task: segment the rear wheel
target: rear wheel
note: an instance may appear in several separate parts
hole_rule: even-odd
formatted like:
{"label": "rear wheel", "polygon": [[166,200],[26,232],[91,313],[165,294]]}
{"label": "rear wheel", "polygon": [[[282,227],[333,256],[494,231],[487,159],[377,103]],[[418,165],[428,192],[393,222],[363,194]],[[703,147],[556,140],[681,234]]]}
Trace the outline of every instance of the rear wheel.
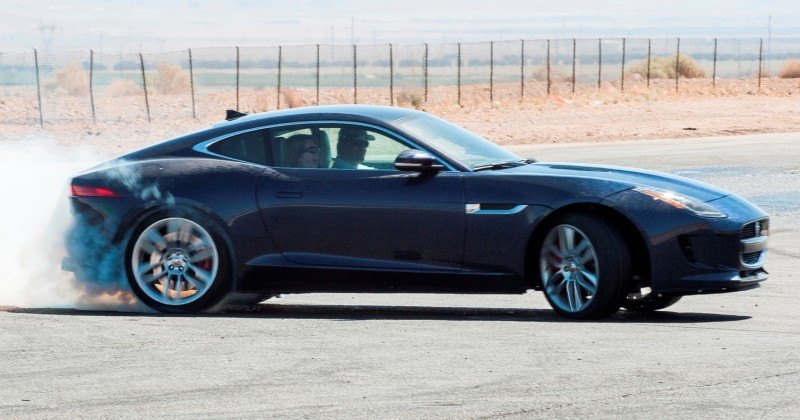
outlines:
{"label": "rear wheel", "polygon": [[575,319],[595,319],[613,314],[620,308],[625,284],[630,278],[631,269],[630,254],[624,241],[618,232],[609,224],[588,215],[576,213],[562,216],[549,226],[540,248],[539,259],[539,269],[543,290],[548,301],[555,311],[565,317]]}
{"label": "rear wheel", "polygon": [[127,271],[129,283],[136,294],[145,304],[161,312],[180,313],[200,311],[212,307],[228,292],[230,285],[230,264],[227,250],[214,224],[200,215],[180,216],[159,214],[146,219],[133,234],[127,250]]}
{"label": "rear wheel", "polygon": [[675,304],[681,299],[681,296],[670,296],[663,295],[659,296],[647,296],[641,299],[634,300],[630,299],[626,299],[623,305],[624,308],[630,311],[645,313],[652,312],[666,308]]}

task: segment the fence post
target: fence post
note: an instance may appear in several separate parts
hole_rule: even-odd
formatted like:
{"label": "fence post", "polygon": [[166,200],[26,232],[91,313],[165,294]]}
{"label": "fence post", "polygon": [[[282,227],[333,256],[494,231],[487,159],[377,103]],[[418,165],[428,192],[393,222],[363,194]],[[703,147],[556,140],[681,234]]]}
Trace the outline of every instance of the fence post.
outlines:
{"label": "fence post", "polygon": [[625,92],[624,91],[625,73],[625,69],[626,47],[626,38],[622,38],[622,57],[621,78],[621,91]]}
{"label": "fence post", "polygon": [[428,90],[429,86],[428,73],[429,46],[426,42],[425,42],[425,49],[423,67],[424,65],[424,100],[426,104],[428,101]]}
{"label": "fence post", "polygon": [[43,117],[42,104],[40,82],[40,75],[38,57],[38,51],[34,48],[35,67],[36,75],[37,97],[38,104],[39,118],[40,127],[43,127]]}
{"label": "fence post", "polygon": [[190,80],[191,97],[192,103],[192,113],[193,119],[197,119],[196,115],[195,92],[194,86],[193,67],[193,62],[191,48],[189,48],[188,51],[189,64]]}
{"label": "fence post", "polygon": [[389,58],[390,86],[390,105],[394,107],[394,65],[393,48],[393,44],[389,43]]}
{"label": "fence post", "polygon": [[763,38],[760,38],[759,57],[758,78],[758,90],[756,91],[760,92],[762,80],[762,73],[763,69],[762,65],[763,61]]}
{"label": "fence post", "polygon": [[90,100],[93,122],[93,124],[96,124],[96,117],[94,97],[93,90],[93,66],[94,62],[93,57],[94,54],[92,49],[90,49],[90,55],[89,78],[89,86]]}
{"label": "fence post", "polygon": [[281,109],[281,100],[282,66],[282,46],[278,46],[278,51],[277,76],[277,98],[276,105],[277,109]]}
{"label": "fence post", "polygon": [[679,86],[680,64],[680,38],[677,38],[676,51],[675,83],[675,89],[677,93],[679,90]]}
{"label": "fence post", "polygon": [[353,100],[354,104],[357,104],[357,51],[357,47],[354,43],[353,48],[353,78],[354,96]]}
{"label": "fence post", "polygon": [[546,67],[547,87],[547,95],[551,95],[551,43],[550,39],[547,40],[546,63]]}
{"label": "fence post", "polygon": [[143,84],[143,88],[146,108],[147,116],[149,124],[151,122],[151,118],[148,95],[146,79],[144,62],[142,53],[139,53],[140,61],[140,66]]}
{"label": "fence post", "polygon": [[717,38],[714,38],[714,43],[713,62],[712,83],[712,88],[716,88],[716,79],[717,59],[717,50],[718,44],[717,46],[718,41]]}
{"label": "fence post", "polygon": [[572,91],[573,95],[575,93],[576,85],[576,40],[577,39],[573,38],[572,60]]}
{"label": "fence post", "polygon": [[490,106],[493,102],[493,92],[494,70],[494,41],[490,41],[490,97]]}
{"label": "fence post", "polygon": [[646,74],[647,81],[647,85],[648,89],[650,87],[651,69],[651,39],[648,39],[648,43],[647,64],[647,76]]}
{"label": "fence post", "polygon": [[525,85],[524,81],[525,65],[525,40],[523,39],[521,40],[520,69],[520,101],[524,100],[524,93]]}
{"label": "fence post", "polygon": [[240,99],[239,94],[240,96],[240,50],[238,46],[236,46],[236,110],[240,110]]}
{"label": "fence post", "polygon": [[458,106],[462,106],[461,99],[461,43],[458,43],[457,66],[457,102]]}
{"label": "fence post", "polygon": [[320,105],[320,48],[320,44],[316,44],[316,105]]}
{"label": "fence post", "polygon": [[602,39],[598,39],[598,72],[597,85],[598,91],[601,87],[602,73]]}

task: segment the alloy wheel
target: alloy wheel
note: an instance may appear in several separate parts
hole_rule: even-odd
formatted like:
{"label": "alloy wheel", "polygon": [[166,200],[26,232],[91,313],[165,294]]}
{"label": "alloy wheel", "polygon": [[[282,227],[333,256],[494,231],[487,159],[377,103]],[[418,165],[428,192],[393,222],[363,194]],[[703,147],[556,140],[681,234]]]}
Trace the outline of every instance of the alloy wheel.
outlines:
{"label": "alloy wheel", "polygon": [[576,227],[568,224],[561,224],[552,228],[545,238],[540,253],[540,270],[543,289],[551,303],[563,311],[569,313],[577,313],[587,308],[592,302],[598,290],[599,273],[598,258],[594,247],[586,235]]}
{"label": "alloy wheel", "polygon": [[219,253],[212,237],[202,226],[188,219],[175,217],[158,220],[141,232],[132,250],[131,269],[137,286],[150,298],[164,305],[176,306],[191,303],[200,298],[210,290],[216,278],[219,265]]}

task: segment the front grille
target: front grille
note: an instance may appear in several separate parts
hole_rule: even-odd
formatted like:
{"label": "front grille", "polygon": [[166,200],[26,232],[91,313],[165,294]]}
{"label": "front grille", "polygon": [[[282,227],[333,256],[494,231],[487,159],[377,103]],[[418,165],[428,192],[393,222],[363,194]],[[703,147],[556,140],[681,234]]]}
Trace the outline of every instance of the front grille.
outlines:
{"label": "front grille", "polygon": [[754,252],[742,253],[742,261],[746,264],[755,264],[759,259],[763,251],[758,251]]}
{"label": "front grille", "polygon": [[742,239],[746,239],[751,238],[756,236],[755,232],[756,230],[755,225],[755,221],[754,223],[750,223],[744,226],[742,230],[741,237]]}
{"label": "front grille", "polygon": [[741,239],[747,239],[763,235],[764,233],[768,231],[769,223],[767,219],[766,219],[746,224],[742,229],[741,234]]}
{"label": "front grille", "polygon": [[766,251],[766,237],[769,233],[768,219],[764,219],[749,223],[743,226],[740,235],[740,239],[742,244],[742,248],[740,252],[740,259],[742,264],[748,267],[757,267],[763,264],[764,255]]}

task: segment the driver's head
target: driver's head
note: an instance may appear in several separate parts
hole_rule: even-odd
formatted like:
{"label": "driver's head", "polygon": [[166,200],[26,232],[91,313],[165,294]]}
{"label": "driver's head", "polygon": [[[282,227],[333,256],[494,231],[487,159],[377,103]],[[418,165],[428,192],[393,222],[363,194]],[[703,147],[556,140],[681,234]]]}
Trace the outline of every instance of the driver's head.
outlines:
{"label": "driver's head", "polygon": [[364,162],[366,150],[369,145],[369,141],[376,139],[361,128],[346,127],[341,129],[338,136],[337,149],[338,158],[354,165]]}

